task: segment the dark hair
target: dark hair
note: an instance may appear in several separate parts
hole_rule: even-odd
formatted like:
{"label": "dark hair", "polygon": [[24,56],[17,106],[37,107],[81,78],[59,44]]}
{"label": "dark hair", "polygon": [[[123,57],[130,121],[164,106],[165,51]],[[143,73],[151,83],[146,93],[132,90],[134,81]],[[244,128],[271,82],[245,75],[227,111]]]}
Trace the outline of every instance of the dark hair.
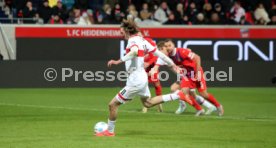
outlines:
{"label": "dark hair", "polygon": [[172,39],[168,39],[164,40],[165,44],[167,42],[173,42]]}
{"label": "dark hair", "polygon": [[159,50],[163,47],[165,46],[165,41],[159,41],[157,44],[157,46]]}
{"label": "dark hair", "polygon": [[123,20],[121,26],[125,31],[131,35],[136,34],[141,31],[139,29],[138,27],[134,21],[129,19],[127,20]]}

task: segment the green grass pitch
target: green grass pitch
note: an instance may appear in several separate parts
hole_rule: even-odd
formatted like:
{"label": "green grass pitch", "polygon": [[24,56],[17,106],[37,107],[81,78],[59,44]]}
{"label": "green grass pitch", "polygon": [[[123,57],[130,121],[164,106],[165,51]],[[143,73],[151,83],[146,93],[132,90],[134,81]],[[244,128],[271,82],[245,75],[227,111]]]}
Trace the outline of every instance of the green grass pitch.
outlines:
{"label": "green grass pitch", "polygon": [[[74,88],[60,89],[0,89],[0,147],[26,147],[35,148],[40,147],[59,148],[76,147],[78,148],[123,147],[135,148],[156,147],[199,147],[203,148],[226,147],[232,148],[239,147],[276,147],[276,88],[210,88],[209,90],[224,106],[226,114],[222,117],[217,117],[217,115],[198,117],[194,117],[194,109],[189,106],[185,113],[181,115],[175,115],[174,112],[177,108],[178,102],[171,102],[164,104],[164,113],[157,113],[157,108],[152,108],[146,115],[140,112],[142,107],[139,99],[137,98],[125,105],[121,106],[116,126],[116,137],[94,137],[92,130],[96,122],[101,121],[107,121],[108,109],[108,103],[113,96],[121,89],[119,88]],[[163,92],[169,92],[168,87]]]}

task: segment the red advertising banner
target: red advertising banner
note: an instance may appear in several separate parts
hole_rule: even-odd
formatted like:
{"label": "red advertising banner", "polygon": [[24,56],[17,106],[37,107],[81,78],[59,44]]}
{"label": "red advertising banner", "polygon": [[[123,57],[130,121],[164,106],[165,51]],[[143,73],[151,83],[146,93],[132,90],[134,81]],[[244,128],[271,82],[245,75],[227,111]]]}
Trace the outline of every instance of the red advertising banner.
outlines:
{"label": "red advertising banner", "polygon": [[[187,27],[183,28],[142,28],[141,30],[144,35],[148,37],[157,38],[192,38],[196,39],[201,38],[220,39],[224,38],[225,39],[230,39],[234,38],[236,39],[240,38],[263,39],[272,39],[276,38],[276,28],[207,28],[201,27],[203,28],[196,28],[192,27],[190,28]],[[71,27],[16,27],[16,37],[19,38],[121,38],[120,28],[110,27],[112,28],[102,27],[89,28]]]}

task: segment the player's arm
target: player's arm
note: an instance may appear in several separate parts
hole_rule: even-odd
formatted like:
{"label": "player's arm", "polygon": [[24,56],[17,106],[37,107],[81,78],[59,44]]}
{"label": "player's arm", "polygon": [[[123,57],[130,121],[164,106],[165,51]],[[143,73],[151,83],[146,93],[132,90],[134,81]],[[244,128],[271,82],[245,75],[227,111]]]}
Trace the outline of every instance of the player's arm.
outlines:
{"label": "player's arm", "polygon": [[185,51],[183,50],[180,55],[183,57],[187,56],[188,58],[196,63],[195,76],[196,79],[198,79],[198,74],[200,73],[201,63],[201,59],[199,55],[193,52],[189,49]]}
{"label": "player's arm", "polygon": [[157,61],[158,57],[157,57],[150,53],[147,53],[150,55],[148,55],[150,58],[150,60],[146,62],[144,62],[144,68],[146,68],[153,64]]}
{"label": "player's arm", "polygon": [[167,56],[165,54],[158,50],[155,50],[155,52],[153,54],[158,57],[166,63],[168,63],[166,64],[170,67],[172,67],[176,66],[174,62]]}
{"label": "player's arm", "polygon": [[151,69],[149,73],[151,75],[153,75],[159,71],[159,67],[161,66],[158,65],[156,65],[152,68]]}
{"label": "player's arm", "polygon": [[138,48],[137,46],[133,46],[127,54],[120,59],[118,60],[110,60],[108,63],[108,67],[111,67],[113,65],[117,65],[129,60],[130,60],[135,57],[137,56],[138,52]]}
{"label": "player's arm", "polygon": [[194,53],[195,54],[193,60],[196,64],[196,71],[199,72],[200,72],[201,64],[201,60],[200,56]]}
{"label": "player's arm", "polygon": [[152,45],[147,41],[146,40],[145,45],[147,50],[154,55],[161,59],[169,65],[167,66],[175,66],[174,62],[167,56],[156,48],[157,47]]}
{"label": "player's arm", "polygon": [[160,51],[158,50],[157,49],[154,53],[154,55],[158,56],[158,57],[166,63],[167,63],[167,66],[171,68],[170,69],[174,72],[178,74],[180,74],[180,68],[177,66],[175,64],[170,58]]}
{"label": "player's arm", "polygon": [[175,73],[176,74],[181,74],[181,69],[177,66],[173,67],[169,67],[171,71]]}
{"label": "player's arm", "polygon": [[167,65],[166,64],[164,61],[159,58],[157,58],[156,62],[153,68],[152,67],[149,73],[150,75],[154,75],[153,74],[158,72],[159,71],[159,67],[163,65]]}
{"label": "player's arm", "polygon": [[[164,62],[161,58],[158,58],[154,67],[151,69],[150,74],[154,74],[155,73],[159,70],[160,66],[167,65],[168,65],[168,64]],[[168,66],[174,73],[179,74],[180,72],[180,68],[178,66],[172,67],[174,66]]]}

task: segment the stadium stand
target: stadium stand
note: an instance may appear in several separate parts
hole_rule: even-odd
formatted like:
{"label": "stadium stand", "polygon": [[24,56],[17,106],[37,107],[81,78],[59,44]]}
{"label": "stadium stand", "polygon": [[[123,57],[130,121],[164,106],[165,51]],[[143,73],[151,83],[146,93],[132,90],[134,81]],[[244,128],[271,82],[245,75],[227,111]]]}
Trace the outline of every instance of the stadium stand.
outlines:
{"label": "stadium stand", "polygon": [[[155,26],[166,25],[200,25],[204,24],[217,25],[229,24],[232,25],[236,24],[243,25],[274,25],[276,17],[276,0],[242,0],[238,1],[230,0],[226,0],[222,1],[218,0],[92,0],[94,1],[86,0],[0,0],[0,23],[15,23],[20,24],[25,23],[30,24],[79,24],[83,25],[98,24],[119,24],[123,18],[133,18],[138,24]],[[58,23],[52,23],[56,18]]]}

